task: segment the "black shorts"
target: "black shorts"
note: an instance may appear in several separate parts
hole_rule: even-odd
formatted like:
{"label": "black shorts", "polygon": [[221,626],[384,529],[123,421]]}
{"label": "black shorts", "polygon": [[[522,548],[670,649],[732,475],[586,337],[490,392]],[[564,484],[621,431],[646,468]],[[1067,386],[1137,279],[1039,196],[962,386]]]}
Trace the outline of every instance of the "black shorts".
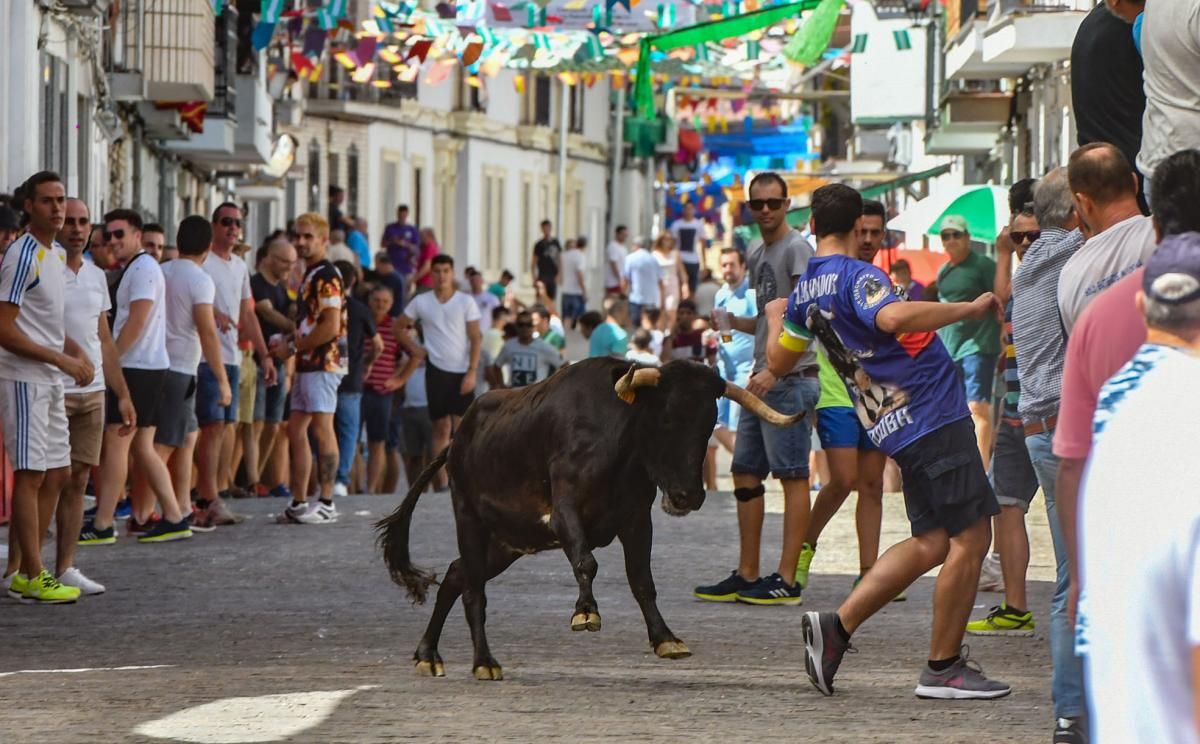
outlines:
{"label": "black shorts", "polygon": [[542,282],[545,288],[546,293],[550,300],[555,300],[557,297],[557,288],[556,277],[539,277],[538,281]]}
{"label": "black shorts", "polygon": [[[166,377],[168,370],[151,370],[131,368],[123,368],[122,372],[136,413],[138,428],[156,426]],[[119,425],[123,423],[114,392],[109,387],[106,392],[106,424]]]}
{"label": "black shorts", "polygon": [[196,376],[168,370],[166,374],[156,424],[155,443],[174,448],[178,448],[182,446],[188,434],[198,429],[198,421],[195,411],[195,402],[197,389]]}
{"label": "black shorts", "polygon": [[902,472],[906,510],[913,536],[943,528],[952,538],[980,521],[1000,513],[1000,507],[989,483],[979,455],[972,419],[964,418],[927,434],[898,452],[894,457]]}
{"label": "black shorts", "polygon": [[426,383],[429,415],[432,421],[448,416],[463,416],[474,398],[473,393],[464,395],[460,392],[464,373],[454,373],[441,370],[426,361]]}

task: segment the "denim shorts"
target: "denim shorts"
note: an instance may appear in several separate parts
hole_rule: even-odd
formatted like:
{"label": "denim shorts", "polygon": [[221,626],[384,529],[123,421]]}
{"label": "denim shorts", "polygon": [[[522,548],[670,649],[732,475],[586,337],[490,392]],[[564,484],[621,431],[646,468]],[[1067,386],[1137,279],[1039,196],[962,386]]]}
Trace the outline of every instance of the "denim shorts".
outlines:
{"label": "denim shorts", "polygon": [[259,369],[257,375],[257,382],[254,406],[254,422],[278,423],[282,422],[284,418],[288,388],[286,376],[281,364],[277,368],[278,374],[278,381],[276,385],[267,387],[263,375],[263,369]]}
{"label": "denim shorts", "polygon": [[[780,479],[806,479],[809,475],[809,457],[812,427],[810,417],[806,416],[792,426],[780,427],[765,423],[750,411],[743,410],[738,423],[732,467],[732,474],[753,475],[762,479],[770,475]],[[776,382],[765,398],[765,402],[775,410],[787,416],[801,411],[812,411],[817,404],[820,394],[819,381],[814,377],[797,376],[786,377]]]}
{"label": "denim shorts", "polygon": [[562,296],[562,314],[564,319],[569,320],[575,320],[582,316],[586,310],[586,305],[582,294],[570,294],[564,292]]}
{"label": "denim shorts", "polygon": [[362,405],[362,419],[364,423],[368,442],[373,443],[389,441],[389,433],[393,410],[393,393],[382,394],[368,389],[363,392]]}
{"label": "denim shorts", "polygon": [[224,366],[231,391],[231,403],[223,408],[219,404],[219,385],[207,362],[202,362],[199,366],[196,379],[196,416],[200,427],[218,423],[236,423],[239,403],[239,366],[226,364]]}
{"label": "denim shorts", "polygon": [[840,448],[870,451],[878,449],[871,441],[854,408],[841,406],[821,408],[817,410],[817,430],[822,449],[836,449]]}
{"label": "denim shorts", "polygon": [[997,364],[997,355],[979,354],[972,354],[956,360],[955,364],[965,388],[966,397],[968,402],[989,402],[993,400],[994,394],[994,376]]}
{"label": "denim shorts", "polygon": [[1039,487],[1039,482],[1026,445],[1026,439],[1023,425],[1019,423],[1015,424],[1003,420],[997,425],[992,460],[991,481],[998,501],[1001,506],[1017,507],[1026,513]]}

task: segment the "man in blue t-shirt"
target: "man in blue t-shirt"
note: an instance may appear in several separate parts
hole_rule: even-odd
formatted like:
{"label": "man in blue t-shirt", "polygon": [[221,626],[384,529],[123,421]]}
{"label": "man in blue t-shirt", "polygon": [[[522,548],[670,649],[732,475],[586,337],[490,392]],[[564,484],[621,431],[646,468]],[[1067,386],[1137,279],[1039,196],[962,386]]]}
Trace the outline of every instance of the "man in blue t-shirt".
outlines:
{"label": "man in blue t-shirt", "polygon": [[836,612],[807,612],[802,622],[806,646],[806,667],[811,681],[823,694],[832,695],[834,677],[853,631],[924,573],[943,563],[935,588],[933,628],[929,660],[916,689],[917,697],[949,699],[1002,697],[1011,691],[1008,685],[986,678],[978,667],[959,655],[965,625],[972,608],[981,564],[990,544],[990,518],[1000,511],[975,448],[972,421],[954,363],[936,334],[937,329],[960,320],[1000,316],[1000,302],[989,291],[970,303],[901,302],[885,272],[855,258],[863,206],[861,195],[847,186],[833,183],[812,193],[812,225],[818,248],[788,300],[776,300],[767,306],[769,368],[786,371],[816,338],[851,392],[856,411],[872,443],[897,461],[903,474],[906,509],[914,536],[889,549],[863,578]]}

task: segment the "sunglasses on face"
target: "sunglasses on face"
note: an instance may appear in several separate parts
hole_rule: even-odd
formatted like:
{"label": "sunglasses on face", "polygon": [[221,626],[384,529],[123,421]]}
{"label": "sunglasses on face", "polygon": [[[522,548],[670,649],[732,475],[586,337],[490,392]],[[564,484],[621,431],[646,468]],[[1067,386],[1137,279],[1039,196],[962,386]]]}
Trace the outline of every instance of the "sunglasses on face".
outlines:
{"label": "sunglasses on face", "polygon": [[532,328],[534,323],[530,322],[518,322],[514,325],[519,328]]}
{"label": "sunglasses on face", "polygon": [[117,229],[112,231],[104,230],[103,233],[103,239],[107,242],[114,239],[121,240],[125,237],[125,229]]}
{"label": "sunglasses on face", "polygon": [[243,225],[241,219],[226,216],[219,219],[219,224],[224,227],[228,227],[235,226],[239,228]]}
{"label": "sunglasses on face", "polygon": [[1040,230],[1030,230],[1028,231],[1010,231],[1009,235],[1014,243],[1019,244],[1026,242],[1032,243],[1036,241],[1040,238],[1041,232]]}
{"label": "sunglasses on face", "polygon": [[752,211],[761,211],[765,207],[772,211],[780,209],[787,204],[788,200],[785,198],[768,198],[766,199],[749,199],[747,203]]}
{"label": "sunglasses on face", "polygon": [[953,230],[948,230],[940,233],[941,240],[955,239],[955,240],[963,238],[966,234],[964,232]]}
{"label": "sunglasses on face", "polygon": [[82,227],[91,225],[90,224],[89,220],[85,218],[76,218],[66,217],[64,220],[64,226],[78,226]]}

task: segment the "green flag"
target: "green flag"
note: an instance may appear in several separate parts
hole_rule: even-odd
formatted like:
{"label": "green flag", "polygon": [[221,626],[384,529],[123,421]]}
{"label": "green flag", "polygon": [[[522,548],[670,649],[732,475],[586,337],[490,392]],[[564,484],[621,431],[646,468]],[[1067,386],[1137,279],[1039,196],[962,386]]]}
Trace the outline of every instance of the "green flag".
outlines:
{"label": "green flag", "polygon": [[822,55],[828,47],[838,22],[838,17],[845,0],[821,0],[820,4],[812,14],[806,19],[801,27],[784,48],[783,54],[790,61],[807,66],[812,65],[819,61]]}

